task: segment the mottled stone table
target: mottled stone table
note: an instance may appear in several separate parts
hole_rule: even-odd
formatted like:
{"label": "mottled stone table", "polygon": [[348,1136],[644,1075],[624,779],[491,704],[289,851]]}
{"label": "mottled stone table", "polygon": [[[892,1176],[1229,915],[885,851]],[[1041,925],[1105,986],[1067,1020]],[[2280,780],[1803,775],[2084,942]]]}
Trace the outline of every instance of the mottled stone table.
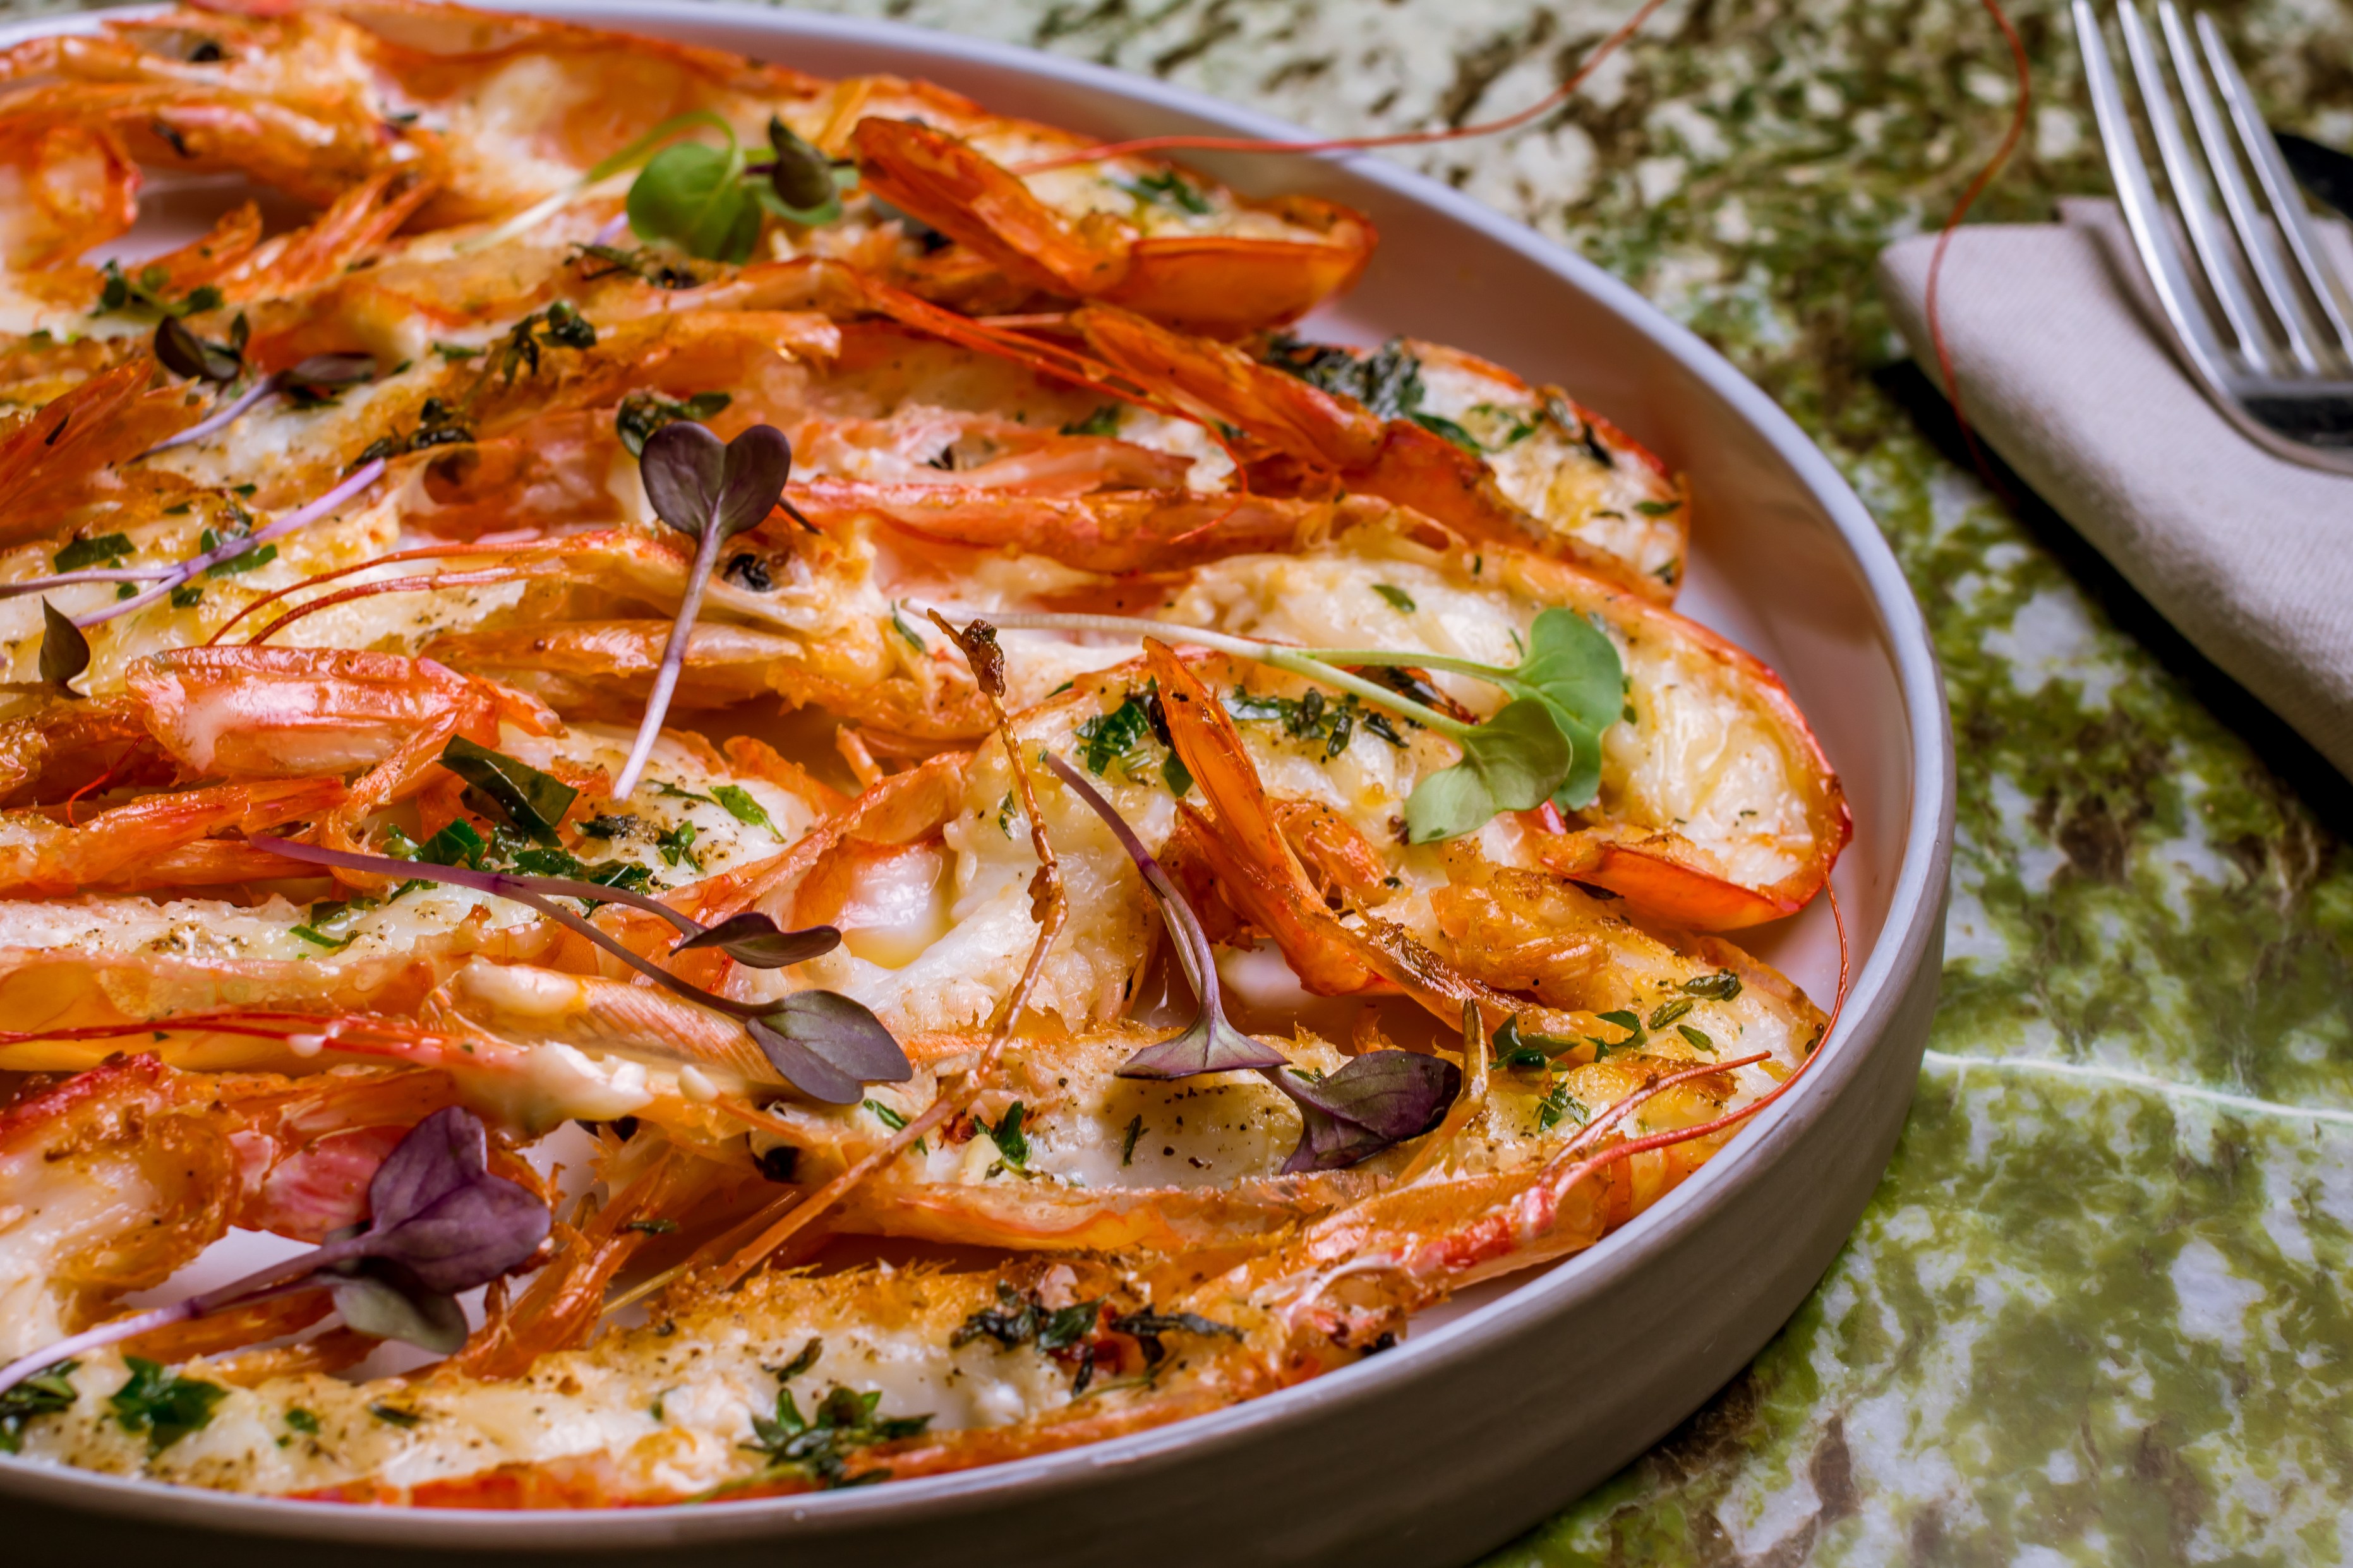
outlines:
{"label": "mottled stone table", "polygon": [[[2012,91],[1998,35],[1973,0],[1678,0],[1564,112],[1528,133],[1401,154],[1614,270],[1725,351],[1820,439],[1878,517],[1925,605],[1946,669],[1960,754],[1960,817],[1943,1004],[1912,1120],[1879,1194],[1818,1292],[1746,1373],[1652,1453],[1491,1561],[1494,1568],[1608,1563],[2337,1561],[2353,1556],[2353,861],[2343,846],[2353,791],[2171,634],[2094,554],[2028,498],[2013,515],[1955,459],[1947,415],[1894,342],[1869,280],[1881,245],[1938,221],[2000,134]],[[827,5],[1035,46],[1163,76],[1338,134],[1485,118],[1531,102],[1630,7],[1600,0],[825,0]],[[2273,115],[2340,145],[2353,142],[2353,9],[2328,0],[2273,0],[2217,8]],[[2105,188],[2064,17],[2053,0],[2018,0],[2041,100],[2022,154],[1978,215],[2018,221],[2045,215],[2052,195]]]}
{"label": "mottled stone table", "polygon": [[[1678,0],[1563,113],[1534,132],[1401,154],[1614,270],[1724,350],[1819,438],[1879,519],[1924,604],[1946,668],[1960,754],[1960,819],[1943,1005],[1913,1118],[1879,1194],[1820,1289],[1749,1371],[1659,1448],[1493,1561],[1496,1563],[2324,1561],[2353,1556],[2353,792],[2179,641],[2063,524],[2027,503],[2013,516],[1953,457],[1942,404],[1900,359],[1869,279],[1880,246],[1939,221],[1999,136],[2013,93],[1999,35],[1973,0]],[[1044,47],[1166,77],[1335,134],[1488,117],[1528,103],[1631,7],[1606,0],[829,0],[833,5]],[[2340,145],[2353,142],[2353,9],[2324,0],[2274,0],[2219,14],[2274,113]],[[2041,100],[2023,153],[1979,215],[2018,221],[2047,215],[2052,195],[2106,188],[2063,15],[2051,0],[2017,5]]]}

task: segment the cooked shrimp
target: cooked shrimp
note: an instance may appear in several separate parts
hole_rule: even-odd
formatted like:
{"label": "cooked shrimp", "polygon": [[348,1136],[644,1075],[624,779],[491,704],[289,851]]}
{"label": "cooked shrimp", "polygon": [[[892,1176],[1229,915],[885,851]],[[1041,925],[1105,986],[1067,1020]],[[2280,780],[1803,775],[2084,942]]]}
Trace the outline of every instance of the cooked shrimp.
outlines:
{"label": "cooked shrimp", "polygon": [[1262,444],[1272,458],[1252,480],[1273,489],[1298,485],[1362,491],[1410,507],[1475,542],[1534,548],[1595,571],[1663,604],[1681,578],[1685,530],[1683,496],[1656,458],[1555,389],[1535,390],[1507,371],[1458,351],[1401,341],[1372,355],[1278,339],[1264,363],[1239,349],[1185,336],[1125,312],[1091,305],[1071,317],[1092,348],[1139,384],[1210,418],[1231,424]]}

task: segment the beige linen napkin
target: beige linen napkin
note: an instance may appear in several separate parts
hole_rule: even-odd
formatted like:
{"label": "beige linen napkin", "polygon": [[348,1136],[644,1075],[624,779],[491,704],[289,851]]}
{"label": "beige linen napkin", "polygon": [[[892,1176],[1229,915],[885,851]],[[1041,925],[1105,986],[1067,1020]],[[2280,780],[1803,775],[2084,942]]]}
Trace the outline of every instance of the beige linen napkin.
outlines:
{"label": "beige linen napkin", "polygon": [[[2171,356],[2125,228],[2111,202],[2065,201],[2056,225],[1968,226],[1955,234],[1939,286],[1939,315],[1968,417],[1988,442],[2209,657],[2295,727],[2342,772],[2353,776],[2353,480],[2276,458],[2245,438],[2215,411]],[[1893,245],[1879,258],[1879,287],[1916,360],[1942,388],[1923,309],[1934,234]],[[2337,227],[2323,242],[2353,278],[2353,248]]]}

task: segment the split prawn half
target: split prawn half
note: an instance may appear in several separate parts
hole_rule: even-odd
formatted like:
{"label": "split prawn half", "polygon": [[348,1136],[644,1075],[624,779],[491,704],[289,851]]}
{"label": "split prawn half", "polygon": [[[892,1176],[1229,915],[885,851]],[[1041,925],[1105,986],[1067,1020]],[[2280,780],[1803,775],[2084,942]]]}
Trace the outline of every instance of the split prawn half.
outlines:
{"label": "split prawn half", "polygon": [[565,728],[531,700],[424,660],[325,649],[195,649],[159,656],[134,669],[121,721],[125,765],[233,782],[185,788],[134,785],[120,805],[96,789],[79,821],[70,804],[0,813],[0,869],[12,897],[0,902],[0,998],[16,1027],[135,1026],[226,1006],[406,1011],[473,958],[557,962],[595,973],[596,962],[527,908],[461,889],[427,885],[335,887],[314,868],[249,842],[267,828],[341,848],[377,847],[394,833],[423,845],[455,824],[494,858],[523,854],[500,837],[501,824],[465,804],[463,780],[438,763],[453,740],[501,750],[578,792],[559,833],[575,858],[657,891],[678,890],[781,855],[842,797],[758,741],[738,738],[725,756],[693,734],[665,738],[645,783],[628,803],[611,801],[608,781],[628,746],[626,731]]}
{"label": "split prawn half", "polygon": [[[827,155],[857,158],[866,187],[832,228],[773,225],[778,253],[840,254],[866,270],[963,309],[1003,310],[1039,300],[1101,298],[1192,329],[1237,334],[1293,320],[1356,280],[1376,243],[1370,224],[1345,207],[1302,195],[1261,202],[1155,159],[1126,157],[1024,177],[1007,165],[1084,150],[1091,138],[999,115],[934,85],[880,76],[830,82],[733,55],[538,18],[400,0],[321,0],[311,5],[205,7],[112,25],[104,36],[36,39],[0,57],[0,133],[78,135],[118,171],[103,186],[112,214],[132,207],[138,164],[247,174],[318,206],[387,171],[417,172],[435,186],[418,221],[438,227],[511,216],[566,187],[657,129],[690,113],[714,117],[756,145],[772,116]],[[38,256],[106,223],[58,204],[58,237],[29,241]],[[63,145],[28,157],[35,171],[83,153]]]}
{"label": "split prawn half", "polygon": [[[1723,1071],[1640,1057],[1576,1068],[1544,1099],[1486,1072],[1410,1166],[1326,1186],[1322,1217],[1271,1248],[1232,1230],[1179,1258],[1079,1252],[973,1270],[860,1268],[814,1275],[775,1269],[726,1294],[675,1286],[649,1325],[577,1345],[606,1284],[657,1228],[635,1217],[695,1197],[698,1231],[723,1226],[761,1183],[646,1128],[598,1144],[599,1192],[557,1226],[557,1255],[512,1298],[501,1293],[465,1352],[427,1374],[354,1383],[334,1377],[365,1345],[336,1328],[278,1348],[227,1354],[245,1336],[312,1329],[324,1303],[300,1297],[89,1355],[61,1373],[73,1397],[22,1434],[24,1452],[98,1469],[226,1489],[379,1505],[577,1508],[755,1496],[953,1470],[1163,1425],[1335,1370],[1393,1341],[1408,1311],[1505,1264],[1486,1215],[1548,1178],[1571,1200],[1519,1234],[1517,1262],[1574,1250],[1655,1201],[1704,1159],[1704,1138],[1609,1162],[1610,1128],[1706,1130],[1729,1102]],[[0,1191],[48,1224],[0,1230],[47,1291],[26,1342],[102,1314],[107,1301],[170,1275],[234,1225],[308,1240],[349,1219],[373,1170],[404,1129],[453,1098],[454,1085],[427,1068],[361,1068],[305,1079],[184,1074],[145,1057],[110,1064],[23,1102],[0,1121]],[[213,1414],[198,1431],[159,1444],[126,1432],[108,1407],[140,1352],[184,1363],[171,1375],[204,1385]],[[1191,1162],[1229,1186],[1253,1163],[1248,1107],[1163,1085],[1148,1109],[1194,1124],[1152,1133],[1201,1152]],[[1050,1111],[1027,1157],[1046,1182],[1071,1154]],[[1041,1040],[1044,1058],[1084,1074],[1086,1057]],[[1580,1156],[1599,1168],[1582,1186],[1558,1179]],[[1370,1267],[1332,1267],[1344,1245],[1364,1253]],[[528,1176],[504,1140],[504,1165]]]}

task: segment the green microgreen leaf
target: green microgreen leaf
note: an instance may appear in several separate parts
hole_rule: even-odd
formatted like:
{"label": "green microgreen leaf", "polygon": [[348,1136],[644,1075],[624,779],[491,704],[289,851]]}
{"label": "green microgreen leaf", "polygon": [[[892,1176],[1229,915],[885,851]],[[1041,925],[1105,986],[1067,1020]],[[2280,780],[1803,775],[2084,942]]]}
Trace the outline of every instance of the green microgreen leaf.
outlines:
{"label": "green microgreen leaf", "polygon": [[1457,741],[1464,753],[1458,763],[1422,779],[1407,800],[1404,815],[1409,837],[1415,843],[1429,843],[1476,832],[1500,812],[1531,809],[1545,803],[1568,774],[1575,755],[1550,706],[1533,699],[1517,699]]}
{"label": "green microgreen leaf", "polygon": [[748,259],[757,240],[762,217],[760,203],[744,183],[745,159],[731,132],[724,151],[694,142],[676,142],[654,155],[632,184],[626,202],[630,228],[643,241],[669,241],[697,258],[739,264]]}

